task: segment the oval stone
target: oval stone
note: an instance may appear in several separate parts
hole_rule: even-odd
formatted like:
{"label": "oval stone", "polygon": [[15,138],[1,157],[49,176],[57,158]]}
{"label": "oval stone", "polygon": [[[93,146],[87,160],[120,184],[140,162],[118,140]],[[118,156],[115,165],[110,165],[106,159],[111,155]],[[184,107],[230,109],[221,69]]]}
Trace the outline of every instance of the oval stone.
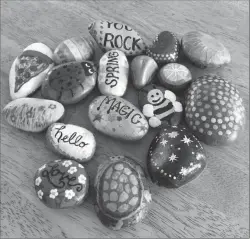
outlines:
{"label": "oval stone", "polygon": [[53,53],[49,47],[42,43],[33,43],[24,49],[22,54],[15,59],[11,67],[9,75],[9,83],[10,95],[13,100],[19,98],[27,97],[29,95],[35,92],[39,88],[46,77],[46,74],[51,70],[54,65],[53,59]]}
{"label": "oval stone", "polygon": [[202,146],[195,136],[189,130],[182,126],[169,126],[161,129],[152,142],[149,149],[147,162],[148,168],[149,173],[153,182],[161,186],[172,188],[177,188],[189,182],[197,177],[202,172],[206,165],[206,156],[204,150]]}
{"label": "oval stone", "polygon": [[72,62],[59,65],[53,68],[48,74],[46,79],[43,83],[42,88],[42,93],[43,97],[61,102],[63,104],[71,104],[76,103],[85,98],[93,89],[95,87],[97,75],[96,68],[92,62],[86,61],[81,62]]}
{"label": "oval stone", "polygon": [[104,95],[111,95],[118,96],[120,97],[124,95],[126,91],[128,82],[128,75],[129,67],[127,59],[125,55],[122,51],[118,50],[110,50],[102,56],[99,63],[98,78],[98,85],[100,92]]}
{"label": "oval stone", "polygon": [[244,104],[239,92],[234,85],[219,76],[213,75],[204,75],[193,81],[187,92],[185,99],[185,119],[188,125],[195,135],[202,141],[210,145],[226,145],[235,141],[238,137],[244,127],[246,119]]}
{"label": "oval stone", "polygon": [[191,73],[188,68],[183,65],[176,63],[169,63],[161,68],[158,75],[159,80],[162,85],[168,89],[173,91],[175,92],[179,92],[185,90],[192,79],[192,77]]}
{"label": "oval stone", "polygon": [[146,85],[150,83],[155,75],[157,70],[158,70],[158,66],[154,59],[148,56],[142,55],[141,56],[137,56],[132,60],[131,65],[131,72],[132,80],[133,84],[136,89],[140,89],[144,87]]}
{"label": "oval stone", "polygon": [[88,192],[89,184],[89,178],[84,167],[80,164],[73,160],[56,160],[45,164],[38,169],[36,173],[34,178],[34,182],[36,193],[39,199],[48,207],[57,209],[73,207],[82,204],[86,197]]}
{"label": "oval stone", "polygon": [[60,64],[75,61],[79,62],[92,59],[94,54],[94,43],[90,39],[82,37],[73,37],[62,42],[57,46],[54,52],[53,58],[56,64]]}
{"label": "oval stone", "polygon": [[151,46],[146,50],[146,54],[154,59],[157,63],[162,64],[172,63],[177,61],[178,58],[180,45],[178,40],[175,34],[171,32],[167,31],[163,31],[157,35]]}
{"label": "oval stone", "polygon": [[74,159],[80,163],[88,161],[92,158],[95,152],[96,147],[96,143],[94,135],[86,129],[75,125],[69,124],[57,123],[53,123],[48,129],[46,135],[47,142],[49,147],[55,152],[59,154],[68,158]]}
{"label": "oval stone", "polygon": [[89,107],[89,111],[88,115],[91,122],[94,127],[101,132],[112,137],[127,140],[138,140],[145,136],[148,131],[149,127],[147,121],[141,112],[132,104],[126,100],[122,98],[113,96],[100,96],[93,100]]}
{"label": "oval stone", "polygon": [[[130,226],[139,222],[146,217],[148,211],[152,200],[148,183],[144,171],[140,165],[132,159],[124,156],[116,156],[105,159],[98,169],[94,186],[96,196],[95,205],[96,212],[98,217],[104,225],[114,230],[119,230],[122,228]],[[115,180],[113,179],[112,175],[118,171],[123,173]],[[129,170],[131,173],[130,177],[125,176],[125,170]],[[113,187],[114,183],[119,184],[119,187]],[[104,182],[110,186],[104,188]],[[126,181],[120,179],[126,177],[128,177]],[[135,177],[134,178],[132,183],[131,176]],[[137,182],[135,187],[133,182]],[[110,170],[113,173],[110,175]]]}
{"label": "oval stone", "polygon": [[132,56],[142,54],[146,47],[146,46],[141,36],[134,30],[129,26],[121,23],[109,21],[98,20],[90,24],[88,28],[89,32],[100,47],[104,52],[114,49],[122,50],[128,57],[128,55]]}
{"label": "oval stone", "polygon": [[25,131],[34,132],[40,132],[44,130],[53,123],[57,122],[59,120],[64,116],[65,110],[62,104],[55,101],[49,100],[40,99],[32,98],[22,98],[9,102],[4,108],[2,114],[5,120],[11,125],[17,128]]}
{"label": "oval stone", "polygon": [[193,31],[186,33],[182,38],[182,48],[184,53],[193,63],[199,67],[203,68],[208,67],[218,67],[231,62],[231,57],[229,52],[227,48],[217,39],[203,32],[197,31]]}

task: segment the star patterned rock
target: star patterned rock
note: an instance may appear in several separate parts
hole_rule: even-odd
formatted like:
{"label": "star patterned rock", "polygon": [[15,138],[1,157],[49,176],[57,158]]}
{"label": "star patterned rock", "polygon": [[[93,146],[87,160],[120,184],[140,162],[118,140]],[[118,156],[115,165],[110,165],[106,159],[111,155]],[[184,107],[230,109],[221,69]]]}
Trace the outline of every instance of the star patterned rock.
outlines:
{"label": "star patterned rock", "polygon": [[182,126],[169,126],[161,129],[152,142],[149,149],[147,161],[148,170],[152,181],[160,186],[163,186],[169,188],[177,188],[189,182],[197,177],[202,172],[206,165],[206,158],[204,150],[202,146],[196,137],[189,130]]}

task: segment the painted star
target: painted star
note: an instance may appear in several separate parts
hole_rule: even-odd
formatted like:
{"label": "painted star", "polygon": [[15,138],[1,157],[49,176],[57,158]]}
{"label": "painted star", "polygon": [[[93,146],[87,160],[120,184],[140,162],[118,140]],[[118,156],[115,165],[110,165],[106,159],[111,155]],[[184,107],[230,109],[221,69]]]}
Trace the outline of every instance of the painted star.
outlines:
{"label": "painted star", "polygon": [[179,135],[177,131],[172,131],[174,132],[168,133],[168,135],[170,138],[174,138],[178,136]]}
{"label": "painted star", "polygon": [[161,146],[162,144],[164,148],[165,146],[166,145],[168,141],[167,141],[164,139],[160,142]]}
{"label": "painted star", "polygon": [[101,122],[102,118],[101,114],[96,114],[94,119],[93,122],[97,121]]}
{"label": "painted star", "polygon": [[178,157],[173,153],[172,154],[169,158],[169,161],[173,162],[177,160]]}
{"label": "painted star", "polygon": [[189,146],[189,143],[194,142],[189,138],[187,138],[186,134],[185,137],[180,141],[182,141]]}
{"label": "painted star", "polygon": [[188,171],[186,168],[182,167],[180,173],[180,174],[184,176],[187,175]]}
{"label": "painted star", "polygon": [[142,125],[137,127],[137,128],[141,129],[139,130],[144,132],[148,130],[148,128],[144,125]]}

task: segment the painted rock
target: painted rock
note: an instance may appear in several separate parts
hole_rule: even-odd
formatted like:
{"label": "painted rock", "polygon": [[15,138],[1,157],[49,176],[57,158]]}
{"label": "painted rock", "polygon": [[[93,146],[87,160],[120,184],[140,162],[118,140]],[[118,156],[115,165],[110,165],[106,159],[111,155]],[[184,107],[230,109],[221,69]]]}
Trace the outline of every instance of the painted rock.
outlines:
{"label": "painted rock", "polygon": [[62,64],[55,67],[49,72],[42,86],[42,93],[43,97],[61,102],[63,104],[71,104],[76,103],[83,99],[92,91],[95,86],[97,77],[96,68],[92,62],[85,61],[81,62],[74,62]]}
{"label": "painted rock", "polygon": [[68,158],[74,159],[80,163],[88,161],[92,158],[95,152],[96,147],[96,143],[94,135],[86,129],[75,125],[69,124],[57,123],[53,123],[48,129],[46,134],[46,138],[48,143],[49,148],[50,148],[55,152],[59,154]]}
{"label": "painted rock", "polygon": [[52,60],[53,54],[50,48],[45,45],[46,44],[40,43],[33,43],[23,50],[23,53],[15,59],[11,67],[9,75],[9,83],[10,95],[13,100],[19,98],[27,97],[29,95],[35,92],[41,85],[45,78],[47,73],[54,65]]}
{"label": "painted rock", "polygon": [[141,56],[137,56],[132,60],[131,65],[131,73],[133,84],[136,89],[140,89],[144,87],[146,85],[150,83],[155,75],[156,71],[158,70],[158,66],[154,59],[148,56],[142,55]]}
{"label": "painted rock", "polygon": [[104,54],[101,58],[99,63],[98,78],[98,85],[100,92],[104,95],[108,95],[123,96],[125,93],[127,88],[129,67],[127,59],[125,55],[122,51],[118,50],[111,50]]}
{"label": "painted rock", "polygon": [[178,58],[179,50],[179,43],[177,38],[175,34],[171,32],[167,31],[162,31],[164,32],[159,33],[151,46],[146,50],[146,54],[151,57],[158,63],[165,63],[163,64],[169,63],[176,62]]}
{"label": "painted rock", "polygon": [[152,201],[150,190],[143,170],[140,165],[130,158],[122,156],[114,156],[99,166],[95,181],[95,189],[96,195],[95,210],[100,220],[103,224],[111,229],[116,230],[136,224],[145,218],[149,210],[151,201]]}
{"label": "painted rock", "polygon": [[153,182],[161,186],[172,188],[177,188],[189,182],[194,179],[202,172],[206,165],[206,158],[203,147],[195,136],[188,130],[182,126],[169,126],[162,129],[156,136],[153,140],[151,144],[149,149],[147,162],[148,168],[149,173]]}
{"label": "painted rock", "polygon": [[200,77],[193,81],[187,92],[186,96],[185,118],[188,125],[193,131],[194,134],[202,141],[210,145],[225,145],[235,141],[244,125],[245,121],[245,108],[243,104],[243,101],[237,89],[232,84],[220,77],[215,75],[207,75]]}
{"label": "painted rock", "polygon": [[65,110],[62,104],[55,101],[49,100],[40,99],[32,98],[21,98],[10,102],[4,108],[2,114],[4,118],[10,125],[22,130],[32,132],[40,132],[44,130],[53,123],[57,122],[59,120],[64,116]]}
{"label": "painted rock", "polygon": [[183,65],[176,63],[169,63],[161,68],[158,75],[159,80],[162,85],[168,89],[177,92],[185,89],[188,85],[192,79],[192,77],[191,73],[188,68]]}
{"label": "painted rock", "polygon": [[127,140],[138,140],[145,136],[148,131],[149,126],[147,121],[141,112],[132,104],[126,100],[122,98],[113,96],[99,96],[93,100],[89,107],[89,118],[93,126],[98,130],[103,133],[116,138]]}
{"label": "painted rock", "polygon": [[182,119],[183,111],[182,104],[178,100],[176,96],[172,91],[166,90],[162,87],[152,84],[142,88],[139,92],[139,105],[141,106],[143,114],[148,118],[149,125],[154,128],[158,127],[163,124],[178,125]]}
{"label": "painted rock", "polygon": [[193,31],[185,34],[182,39],[182,46],[184,54],[196,65],[199,67],[203,68],[208,67],[218,67],[231,62],[231,58],[230,54],[228,50],[220,41],[213,37],[205,33],[198,31]]}
{"label": "painted rock", "polygon": [[142,54],[146,47],[146,46],[141,36],[134,30],[130,26],[120,23],[108,21],[97,20],[89,25],[88,29],[90,34],[95,40],[102,50],[105,52],[109,50],[116,49],[123,51],[127,55],[133,56],[135,55]]}
{"label": "painted rock", "polygon": [[89,179],[85,169],[82,165],[73,160],[55,160],[41,166],[37,171],[34,178],[35,189],[38,197],[46,206],[57,209],[73,207],[82,204],[87,195],[89,186]]}
{"label": "painted rock", "polygon": [[58,45],[54,52],[53,58],[55,62],[55,63],[60,64],[75,61],[79,62],[88,60],[92,59],[92,58],[94,54],[94,43],[89,39],[82,37],[73,37],[62,42]]}

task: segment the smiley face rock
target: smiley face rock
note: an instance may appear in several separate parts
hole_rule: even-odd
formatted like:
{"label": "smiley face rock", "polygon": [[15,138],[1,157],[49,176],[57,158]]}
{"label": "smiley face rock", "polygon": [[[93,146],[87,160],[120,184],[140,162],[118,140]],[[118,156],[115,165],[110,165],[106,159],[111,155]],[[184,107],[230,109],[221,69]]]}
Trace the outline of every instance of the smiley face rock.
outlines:
{"label": "smiley face rock", "polygon": [[62,42],[58,45],[54,52],[53,58],[56,64],[60,64],[75,61],[79,62],[87,60],[89,60],[93,57],[94,53],[94,43],[90,40],[86,38],[80,37],[73,37]]}
{"label": "smiley face rock", "polygon": [[202,172],[206,165],[206,157],[202,146],[194,135],[188,130],[182,126],[169,126],[162,129],[156,136],[153,140],[151,144],[149,149],[147,162],[149,174],[150,174],[152,181],[160,186],[163,186],[169,188],[177,188],[189,182],[194,179]]}
{"label": "smiley face rock", "polygon": [[51,49],[42,43],[33,43],[24,49],[23,53],[15,59],[11,67],[9,77],[9,83],[10,95],[13,100],[19,98],[26,97],[36,91],[41,85],[45,78],[47,73],[55,65],[52,59],[53,55]]}
{"label": "smiley face rock", "polygon": [[110,229],[116,230],[136,224],[145,218],[148,212],[152,200],[150,190],[147,183],[145,175],[141,166],[132,159],[122,156],[114,156],[99,166],[95,182],[95,189],[96,195],[95,210],[101,222]]}
{"label": "smiley face rock", "polygon": [[46,135],[47,142],[49,147],[55,152],[61,155],[75,160],[81,163],[88,161],[92,158],[95,152],[96,147],[96,143],[94,135],[86,129],[75,125],[69,124],[57,123],[53,123],[48,129]]}
{"label": "smiley face rock", "polygon": [[129,67],[127,59],[125,55],[122,51],[116,50],[112,50],[110,51],[109,51],[101,57],[99,65],[98,80],[98,85],[100,92],[104,95],[113,95],[121,97],[125,94],[127,88]]}
{"label": "smiley face rock", "polygon": [[41,166],[37,171],[34,178],[34,182],[36,193],[39,199],[48,207],[57,209],[73,207],[82,204],[88,192],[89,184],[89,179],[84,167],[80,164],[72,160],[55,160]]}
{"label": "smiley face rock", "polygon": [[25,131],[32,132],[40,132],[46,129],[47,127],[61,119],[64,115],[65,111],[63,105],[55,101],[49,100],[40,99],[32,98],[22,98],[9,102],[4,108],[2,114],[4,119],[12,126]]}
{"label": "smiley face rock", "polygon": [[74,62],[62,64],[55,67],[48,73],[47,77],[42,86],[42,93],[43,97],[61,102],[63,104],[71,104],[76,103],[83,99],[92,91],[95,86],[97,76],[96,69],[92,62],[84,61],[82,62]]}
{"label": "smiley face rock", "polygon": [[244,125],[245,121],[245,108],[243,104],[243,101],[237,89],[230,83],[222,78],[215,75],[206,75],[196,79],[190,86],[186,95],[185,119],[188,125],[195,135],[202,141],[210,145],[225,145],[235,141]]}
{"label": "smiley face rock", "polygon": [[142,54],[146,47],[146,46],[141,36],[134,30],[130,26],[120,23],[108,21],[97,20],[89,25],[88,29],[90,34],[95,40],[102,50],[105,52],[113,49],[117,49],[122,51],[128,56],[132,56]]}
{"label": "smiley face rock", "polygon": [[139,105],[141,106],[143,114],[148,118],[149,125],[154,128],[158,127],[163,124],[178,125],[182,119],[183,111],[182,104],[178,101],[176,96],[172,91],[166,90],[162,87],[152,84],[145,87],[139,91]]}
{"label": "smiley face rock", "polygon": [[112,137],[125,140],[139,140],[147,134],[149,126],[147,121],[142,113],[132,104],[126,100],[122,98],[113,96],[99,96],[93,100],[89,107],[89,111],[88,115],[91,122],[94,127],[101,132]]}
{"label": "smiley face rock", "polygon": [[146,50],[146,54],[154,59],[157,63],[164,64],[176,62],[178,58],[179,52],[179,48],[180,48],[178,40],[175,34],[171,32],[168,31],[164,31],[159,34],[158,34],[156,38],[153,42],[152,46],[151,46]]}
{"label": "smiley face rock", "polygon": [[193,63],[199,67],[203,68],[210,67],[218,67],[231,62],[231,58],[230,54],[228,50],[220,41],[213,37],[203,32],[197,31],[193,31],[185,34],[182,39],[182,48],[184,53]]}

